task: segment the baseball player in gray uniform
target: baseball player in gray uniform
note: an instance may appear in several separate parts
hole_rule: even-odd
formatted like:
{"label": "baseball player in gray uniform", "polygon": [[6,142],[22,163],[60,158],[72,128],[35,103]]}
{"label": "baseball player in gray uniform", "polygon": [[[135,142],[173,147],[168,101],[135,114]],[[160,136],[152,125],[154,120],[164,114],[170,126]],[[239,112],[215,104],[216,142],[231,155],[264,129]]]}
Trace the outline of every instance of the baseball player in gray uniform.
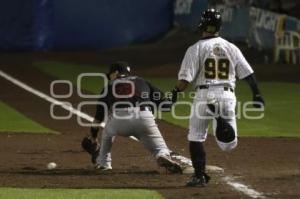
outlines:
{"label": "baseball player in gray uniform", "polygon": [[217,144],[222,150],[227,151],[234,149],[237,145],[237,130],[235,114],[236,98],[234,93],[236,77],[246,80],[250,86],[253,94],[254,107],[263,107],[264,101],[257,86],[256,79],[251,67],[244,57],[240,50],[233,44],[220,37],[219,32],[221,24],[221,16],[219,12],[213,9],[209,9],[202,13],[201,19],[198,28],[202,38],[196,43],[188,48],[181,65],[181,68],[178,74],[178,82],[172,92],[172,102],[176,102],[178,92],[184,91],[191,82],[194,86],[196,92],[190,116],[188,137],[190,153],[193,166],[195,171],[193,177],[186,185],[189,186],[205,186],[211,178],[205,172],[206,159],[203,144],[207,137],[209,121],[213,120],[213,128]]}
{"label": "baseball player in gray uniform", "polygon": [[127,62],[116,62],[110,66],[110,69],[107,75],[110,81],[109,85],[105,86],[102,92],[102,97],[99,98],[94,123],[99,124],[104,121],[107,122],[102,133],[102,140],[100,145],[98,144],[97,135],[99,129],[97,125],[92,126],[91,131],[91,135],[85,138],[82,142],[82,147],[92,155],[92,161],[96,164],[96,169],[105,170],[112,170],[112,165],[111,150],[115,136],[119,136],[128,137],[132,136],[138,139],[153,155],[156,159],[159,166],[164,167],[171,173],[182,173],[181,167],[178,162],[173,161],[170,155],[170,151],[156,124],[155,119],[151,111],[152,107],[157,107],[163,102],[162,108],[166,109],[170,109],[172,103],[166,99],[161,91],[140,77],[130,75],[130,68]]}

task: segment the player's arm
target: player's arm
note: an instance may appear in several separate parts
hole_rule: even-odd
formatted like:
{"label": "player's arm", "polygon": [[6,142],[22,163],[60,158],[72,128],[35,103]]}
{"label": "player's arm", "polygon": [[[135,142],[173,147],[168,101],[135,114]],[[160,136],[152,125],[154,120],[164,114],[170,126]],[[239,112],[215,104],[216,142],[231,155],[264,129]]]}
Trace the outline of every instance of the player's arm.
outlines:
{"label": "player's arm", "polygon": [[97,105],[96,112],[92,125],[90,129],[90,134],[93,139],[97,139],[98,135],[99,127],[101,123],[104,119],[105,115],[105,108],[103,107],[102,102],[105,102],[101,100],[98,100],[98,103],[101,103]]}
{"label": "player's arm", "polygon": [[258,87],[258,86],[255,74],[253,73],[249,75],[244,78],[244,79],[248,84],[251,89],[253,96],[253,102],[254,102],[253,106],[257,108],[259,108],[265,105],[265,103],[260,91]]}
{"label": "player's arm", "polygon": [[147,83],[150,89],[150,97],[151,101],[155,103],[157,107],[161,109],[161,111],[170,111],[171,109],[172,104],[168,98],[166,98],[165,94],[158,88],[154,86],[148,82]]}
{"label": "player's arm", "polygon": [[189,85],[191,83],[186,80],[178,80],[177,84],[174,89],[178,92],[182,92],[182,91],[186,90],[186,89]]}
{"label": "player's arm", "polygon": [[180,92],[184,92],[182,91],[186,90],[190,83],[191,82],[193,81],[195,77],[199,67],[199,57],[196,49],[192,47],[189,47],[185,54],[185,55],[182,61],[180,70],[178,74],[178,80],[176,85],[171,92],[172,93],[172,97],[171,98],[173,103],[176,103],[178,94]]}
{"label": "player's arm", "polygon": [[239,79],[242,79],[246,81],[250,87],[252,91],[253,97],[253,106],[257,108],[263,107],[265,103],[261,95],[261,93],[258,87],[256,78],[253,70],[245,58],[240,50],[236,47],[235,46],[236,52],[236,64],[237,62],[236,69],[236,73]]}
{"label": "player's arm", "polygon": [[[110,99],[111,97],[111,90],[109,87],[107,95],[102,97],[98,99],[98,103],[96,108],[96,112],[94,117],[94,121],[93,122],[90,130],[90,134],[93,139],[95,139],[97,138],[100,124],[104,121],[106,115],[108,110],[109,110],[111,105],[112,99]],[[102,95],[104,92],[104,88],[101,92]]]}
{"label": "player's arm", "polygon": [[[90,129],[90,133],[86,136],[83,139],[81,143],[82,148],[88,153],[90,154],[92,163],[96,163],[96,159],[100,151],[100,145],[98,141],[98,134],[100,123],[104,121],[106,112],[110,106],[109,99],[109,92],[107,95],[101,98],[99,98],[95,115],[94,120]],[[101,93],[101,94],[104,93],[104,88]]]}
{"label": "player's arm", "polygon": [[179,91],[180,92],[184,92],[182,91],[186,90],[190,83],[191,82],[189,82],[186,80],[178,80],[176,85],[171,92],[172,94],[171,99],[172,103],[176,103]]}

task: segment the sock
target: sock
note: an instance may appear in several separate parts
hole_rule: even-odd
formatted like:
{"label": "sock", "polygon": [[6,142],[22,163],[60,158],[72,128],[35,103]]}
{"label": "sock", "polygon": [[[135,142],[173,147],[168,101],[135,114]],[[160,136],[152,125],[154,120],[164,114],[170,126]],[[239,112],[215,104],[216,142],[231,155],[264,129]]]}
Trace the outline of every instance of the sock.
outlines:
{"label": "sock", "polygon": [[206,154],[204,150],[204,146],[203,146],[202,142],[196,142],[190,141],[189,144],[191,158],[193,167],[194,167],[195,172],[195,176],[202,176],[205,172],[206,158]]}

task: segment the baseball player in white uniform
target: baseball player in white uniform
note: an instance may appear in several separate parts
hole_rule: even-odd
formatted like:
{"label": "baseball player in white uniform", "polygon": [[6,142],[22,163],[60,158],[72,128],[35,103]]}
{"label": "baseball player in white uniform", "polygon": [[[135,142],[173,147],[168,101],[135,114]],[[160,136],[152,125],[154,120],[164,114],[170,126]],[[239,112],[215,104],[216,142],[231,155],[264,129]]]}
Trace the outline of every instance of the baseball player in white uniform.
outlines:
{"label": "baseball player in white uniform", "polygon": [[209,9],[202,13],[201,19],[198,28],[202,38],[196,43],[188,48],[184,57],[178,76],[178,82],[172,92],[172,102],[176,102],[178,92],[184,91],[191,82],[194,86],[196,92],[190,116],[188,138],[191,158],[195,172],[191,180],[185,185],[190,186],[205,186],[211,178],[205,172],[205,168],[206,160],[204,148],[202,143],[206,140],[207,136],[209,122],[212,120],[214,133],[218,146],[224,151],[229,151],[233,149],[237,146],[237,130],[235,114],[236,98],[234,93],[236,77],[240,79],[245,79],[249,84],[253,94],[254,107],[263,107],[264,101],[257,86],[256,80],[251,67],[241,52],[235,45],[220,37],[219,32],[221,24],[221,16],[219,12],[213,9]]}

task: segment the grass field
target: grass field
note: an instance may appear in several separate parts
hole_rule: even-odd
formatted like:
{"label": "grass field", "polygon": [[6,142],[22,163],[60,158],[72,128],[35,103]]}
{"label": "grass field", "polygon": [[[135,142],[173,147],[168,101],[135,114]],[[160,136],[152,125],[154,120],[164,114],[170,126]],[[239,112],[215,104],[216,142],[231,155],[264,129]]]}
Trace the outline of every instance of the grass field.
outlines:
{"label": "grass field", "polygon": [[24,133],[22,132],[31,133],[52,133],[55,132],[41,125],[30,119],[4,103],[0,101],[0,133],[3,132]]}
{"label": "grass field", "polygon": [[[297,123],[300,116],[300,111],[295,111],[300,109],[300,84],[285,83],[279,82],[260,82],[261,89],[266,102],[266,108],[263,119],[255,120],[250,120],[243,118],[238,120],[239,136],[255,136],[278,137],[300,137],[300,127]],[[78,75],[84,72],[102,72],[106,71],[106,68],[91,66],[77,65],[53,62],[38,62],[33,65],[43,72],[60,79],[70,80],[74,84],[76,84]],[[171,90],[176,81],[175,77],[173,78],[146,78],[152,83],[164,91]],[[86,78],[82,85],[82,88],[93,93],[100,93],[102,82],[100,79],[92,78],[90,79]],[[249,89],[244,82],[240,81],[237,86],[236,93],[237,97],[240,102],[251,100],[251,94]],[[188,120],[176,120],[168,113],[163,113],[163,119],[176,125],[187,128],[188,124]],[[182,106],[176,109],[178,114],[187,116],[189,113],[189,108]],[[191,101],[193,99],[187,98],[183,100]]]}
{"label": "grass field", "polygon": [[92,199],[122,199],[126,198],[137,199],[162,199],[163,197],[155,191],[141,190],[132,189],[128,190],[118,189],[32,189],[10,188],[0,188],[0,199],[6,199],[10,198],[17,199],[42,199],[40,198],[47,199],[87,199],[85,198]]}

